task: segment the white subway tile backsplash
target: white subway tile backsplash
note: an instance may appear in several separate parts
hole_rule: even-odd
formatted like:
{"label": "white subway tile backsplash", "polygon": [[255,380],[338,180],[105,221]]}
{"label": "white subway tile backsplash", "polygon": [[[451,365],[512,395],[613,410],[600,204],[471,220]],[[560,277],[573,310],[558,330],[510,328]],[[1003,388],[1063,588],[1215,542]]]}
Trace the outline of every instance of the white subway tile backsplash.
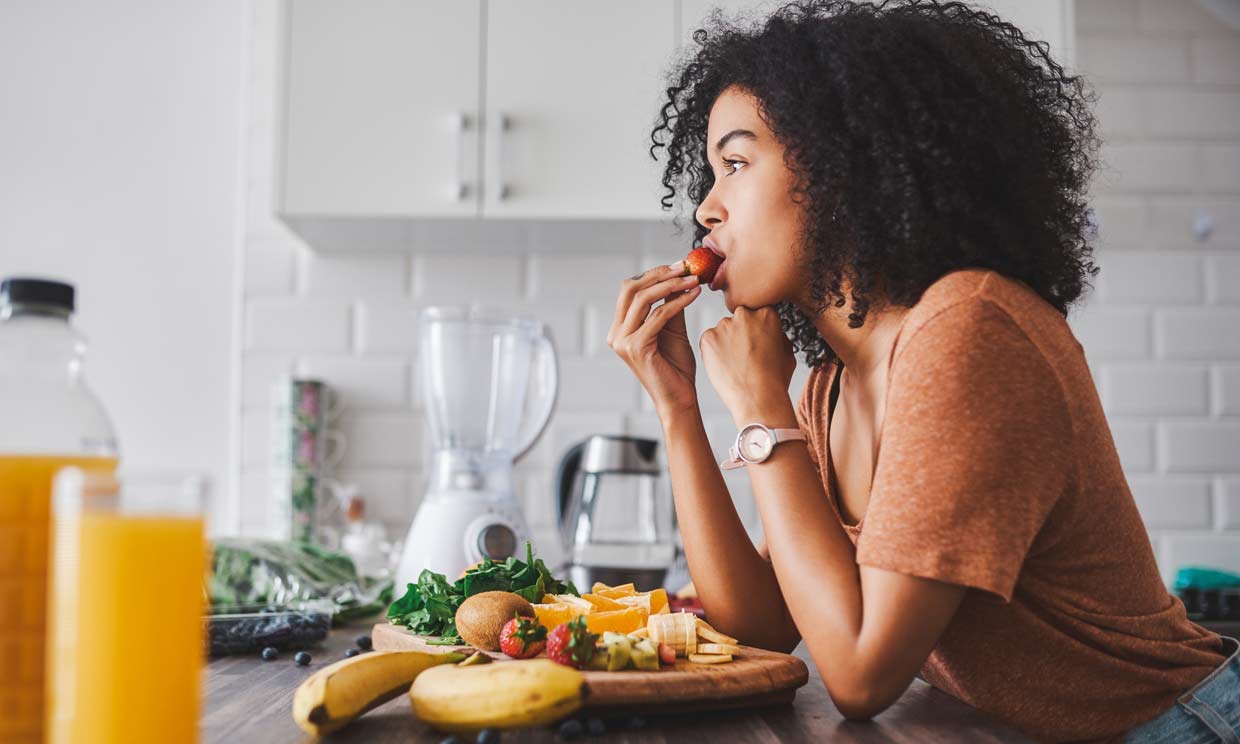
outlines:
{"label": "white subway tile backsplash", "polygon": [[[1207,143],[1199,146],[1197,173],[1197,188],[1220,193],[1240,193],[1240,145]],[[1235,45],[1240,49],[1240,42]]]}
{"label": "white subway tile backsplash", "polygon": [[1070,327],[1091,361],[1138,359],[1150,358],[1152,350],[1149,311],[1134,309],[1111,309],[1095,305],[1089,305],[1071,314],[1068,319]]}
{"label": "white subway tile backsplash", "polygon": [[409,413],[346,413],[341,418],[339,427],[348,443],[341,468],[353,469],[378,466],[414,468],[421,463],[424,431],[424,422],[421,416]]}
{"label": "white subway tile backsplash", "polygon": [[1202,257],[1189,254],[1163,254],[1106,252],[1100,260],[1101,271],[1097,279],[1098,298],[1106,303],[1125,304],[1172,304],[1201,303],[1204,294],[1203,285]]}
{"label": "white subway tile backsplash", "polygon": [[363,499],[366,519],[384,523],[387,527],[389,539],[403,539],[424,494],[408,470],[394,468],[341,469],[334,474],[335,479],[342,483],[351,483],[359,488],[358,496]]}
{"label": "white subway tile backsplash", "polygon": [[1144,521],[1148,529],[1211,529],[1212,483],[1207,478],[1168,478],[1138,477],[1129,480],[1130,489]]}
{"label": "white subway tile backsplash", "polygon": [[1169,584],[1173,581],[1176,569],[1185,566],[1202,566],[1240,573],[1240,534],[1216,534],[1197,532],[1185,532],[1162,536],[1162,572],[1164,580]]}
{"label": "white subway tile backsplash", "polygon": [[408,257],[406,253],[374,253],[368,252],[326,253],[322,252],[311,254],[307,251],[303,261],[303,287],[306,293],[313,296],[338,296],[364,298],[405,295]]}
{"label": "white subway tile backsplash", "polygon": [[1141,473],[1153,471],[1155,462],[1154,433],[1154,424],[1143,422],[1136,422],[1123,419],[1112,419],[1110,427],[1115,445],[1122,465],[1126,473]]}
{"label": "white subway tile backsplash", "polygon": [[1108,414],[1147,416],[1160,415],[1206,415],[1209,411],[1209,369],[1203,366],[1191,366],[1144,364],[1105,364],[1103,368],[1104,407]]}
{"label": "white subway tile backsplash", "polygon": [[617,355],[612,357],[582,358],[565,358],[560,360],[561,380],[558,404],[568,410],[581,411],[606,411],[623,413],[638,407],[637,395],[640,386],[635,375]]}
{"label": "white subway tile backsplash", "polygon": [[408,363],[402,359],[313,356],[299,360],[297,374],[323,380],[334,388],[341,396],[343,408],[347,411],[373,410],[388,411],[407,408],[409,401],[409,384]]}
{"label": "white subway tile backsplash", "polygon": [[1220,19],[1203,8],[1201,3],[1191,0],[1140,0],[1138,12],[1139,30],[1163,35],[1220,36],[1234,36],[1235,32],[1223,23]]}
{"label": "white subway tile backsplash", "polygon": [[269,410],[271,401],[271,387],[276,381],[291,375],[295,367],[292,354],[283,353],[264,353],[252,352],[245,355],[242,364],[242,405],[244,410],[256,409]]}
{"label": "white subway tile backsplash", "polygon": [[358,350],[362,355],[396,353],[404,354],[416,351],[418,328],[418,315],[423,306],[408,300],[363,300],[357,306]]}
{"label": "white subway tile backsplash", "polygon": [[1222,415],[1233,415],[1240,416],[1240,366],[1223,366],[1215,369],[1215,383],[1214,387],[1216,399],[1215,406],[1215,413]]}
{"label": "white subway tile backsplash", "polygon": [[[1190,250],[1240,248],[1240,198],[1225,195],[1195,196],[1173,195],[1155,195],[1149,199],[1148,222],[1148,239],[1154,247],[1163,250],[1192,249]],[[1201,218],[1208,218],[1212,224],[1212,233],[1203,240],[1198,238],[1194,231],[1194,224]]]}
{"label": "white subway tile backsplash", "polygon": [[413,279],[416,300],[425,304],[458,304],[479,303],[485,305],[516,302],[522,298],[524,283],[524,257],[517,255],[479,255],[473,251],[464,254],[448,253],[429,253],[416,256],[414,260]]}
{"label": "white subway tile backsplash", "polygon": [[1212,138],[1233,138],[1240,135],[1240,95],[1227,90],[1199,89],[1183,86],[1167,86],[1148,89],[1144,96],[1145,104],[1143,110],[1147,131],[1153,135],[1166,136]]}
{"label": "white subway tile backsplash", "polygon": [[1240,310],[1220,309],[1163,309],[1155,312],[1155,334],[1160,357],[1170,359],[1190,359],[1197,360],[1220,359],[1240,359]]}
{"label": "white subway tile backsplash", "polygon": [[1156,192],[1190,192],[1198,181],[1196,149],[1193,143],[1129,142],[1108,144],[1103,147],[1102,157],[1112,171],[1106,192],[1121,191],[1125,193]]}
{"label": "white subway tile backsplash", "polygon": [[242,468],[263,467],[269,465],[272,459],[272,424],[273,416],[269,410],[256,409],[243,412],[241,420],[242,424],[241,436],[242,440]]}
{"label": "white subway tile backsplash", "polygon": [[293,241],[287,240],[255,238],[250,240],[245,251],[244,278],[245,293],[247,297],[291,295],[294,291],[294,269],[299,248]]}
{"label": "white subway tile backsplash", "polygon": [[1227,304],[1240,304],[1240,254],[1219,254],[1207,257],[1206,272],[1209,300],[1214,303]]}
{"label": "white subway tile backsplash", "polygon": [[351,332],[351,309],[348,300],[284,298],[257,298],[249,301],[246,323],[246,350],[263,352],[278,351],[342,352],[349,350]]}
{"label": "white subway tile backsplash", "polygon": [[1128,32],[1135,30],[1137,22],[1137,4],[1131,0],[1076,0],[1075,5],[1076,11],[1075,20],[1078,31],[1086,32],[1099,31],[1123,31]]}
{"label": "white subway tile backsplash", "polygon": [[1214,472],[1229,473],[1240,473],[1240,423],[1212,421],[1170,421],[1161,421],[1158,426],[1160,447],[1167,472],[1204,473]]}
{"label": "white subway tile backsplash", "polygon": [[1216,523],[1217,528],[1221,530],[1240,530],[1240,478],[1220,478],[1216,485],[1217,500]]}
{"label": "white subway tile backsplash", "polygon": [[1189,45],[1187,39],[1168,37],[1141,37],[1122,34],[1094,33],[1087,32],[1078,39],[1078,64],[1081,72],[1093,79],[1109,83],[1185,83],[1189,81]]}
{"label": "white subway tile backsplash", "polygon": [[1228,38],[1200,38],[1191,40],[1191,53],[1194,82],[1208,84],[1233,85],[1240,84],[1240,44],[1235,36]]}
{"label": "white subway tile backsplash", "polygon": [[[1100,246],[1108,251],[1114,249],[1131,250],[1148,247],[1146,243],[1147,233],[1147,209],[1145,197],[1109,194],[1091,199],[1089,204],[1094,211],[1093,219],[1098,228],[1098,238]],[[1110,174],[1110,178],[1117,179],[1117,174]]]}
{"label": "white subway tile backsplash", "polygon": [[536,301],[591,302],[614,308],[619,294],[621,283],[639,271],[636,253],[618,254],[601,250],[594,252],[556,254],[540,253],[531,256],[531,280],[530,297]]}

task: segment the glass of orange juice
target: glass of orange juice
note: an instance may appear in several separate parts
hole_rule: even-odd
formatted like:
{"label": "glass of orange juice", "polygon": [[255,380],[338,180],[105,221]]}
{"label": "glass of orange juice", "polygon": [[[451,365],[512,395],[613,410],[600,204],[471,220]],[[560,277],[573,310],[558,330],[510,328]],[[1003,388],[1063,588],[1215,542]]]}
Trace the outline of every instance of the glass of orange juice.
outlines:
{"label": "glass of orange juice", "polygon": [[58,472],[53,491],[47,663],[47,741],[53,743],[144,744],[148,742],[196,742],[198,738],[201,675],[204,662],[204,576],[207,566],[205,534],[206,478],[180,475],[149,475],[117,476],[70,467]]}

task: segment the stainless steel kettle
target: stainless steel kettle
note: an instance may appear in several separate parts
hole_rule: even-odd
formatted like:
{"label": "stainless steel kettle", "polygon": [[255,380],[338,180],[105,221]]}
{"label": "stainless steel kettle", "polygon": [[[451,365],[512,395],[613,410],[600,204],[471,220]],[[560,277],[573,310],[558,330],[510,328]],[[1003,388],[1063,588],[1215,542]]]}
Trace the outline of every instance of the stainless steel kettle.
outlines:
{"label": "stainless steel kettle", "polygon": [[658,441],[630,436],[593,435],[566,450],[557,469],[555,490],[568,576],[580,591],[588,591],[596,580],[611,585],[634,582],[642,591],[662,586],[677,553],[675,513],[658,458]]}

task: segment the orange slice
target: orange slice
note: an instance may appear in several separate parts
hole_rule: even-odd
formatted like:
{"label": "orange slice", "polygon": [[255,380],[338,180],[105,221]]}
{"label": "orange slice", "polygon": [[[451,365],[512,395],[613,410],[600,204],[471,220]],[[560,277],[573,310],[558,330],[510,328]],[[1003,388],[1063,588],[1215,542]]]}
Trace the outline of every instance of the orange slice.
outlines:
{"label": "orange slice", "polygon": [[650,598],[650,610],[651,614],[658,614],[670,611],[668,596],[666,590],[662,588],[657,588],[649,592]]}
{"label": "orange slice", "polygon": [[637,594],[633,583],[628,583],[620,586],[597,590],[593,593],[609,598],[614,599],[624,596],[632,596]]}
{"label": "orange slice", "polygon": [[568,622],[579,613],[574,611],[574,608],[562,603],[552,604],[532,604],[539,623],[550,630],[561,624]]}
{"label": "orange slice", "polygon": [[596,594],[586,593],[581,596],[592,604],[595,611],[603,611],[622,610],[626,608],[626,605],[617,600]]}
{"label": "orange slice", "polygon": [[635,608],[625,608],[627,609],[592,613],[585,615],[587,627],[592,633],[601,633],[608,631],[627,634],[638,629],[643,626],[644,620],[641,612]]}

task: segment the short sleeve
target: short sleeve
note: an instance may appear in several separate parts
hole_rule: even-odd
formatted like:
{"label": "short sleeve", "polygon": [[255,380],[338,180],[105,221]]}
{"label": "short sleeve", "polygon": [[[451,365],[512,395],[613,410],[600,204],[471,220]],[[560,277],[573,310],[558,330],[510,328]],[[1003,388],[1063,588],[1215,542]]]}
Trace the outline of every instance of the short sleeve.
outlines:
{"label": "short sleeve", "polygon": [[1003,309],[978,297],[942,310],[901,343],[892,366],[876,470],[857,551],[857,563],[988,591],[1008,602],[1030,545],[1071,480],[1072,427],[1063,391],[1051,365],[1021,327]]}
{"label": "short sleeve", "polygon": [[806,438],[807,450],[814,468],[820,472],[819,462],[815,437],[815,428],[814,423],[817,419],[814,410],[813,392],[818,381],[818,376],[822,374],[822,368],[816,368],[811,371],[801,392],[796,407],[796,414],[798,426]]}

